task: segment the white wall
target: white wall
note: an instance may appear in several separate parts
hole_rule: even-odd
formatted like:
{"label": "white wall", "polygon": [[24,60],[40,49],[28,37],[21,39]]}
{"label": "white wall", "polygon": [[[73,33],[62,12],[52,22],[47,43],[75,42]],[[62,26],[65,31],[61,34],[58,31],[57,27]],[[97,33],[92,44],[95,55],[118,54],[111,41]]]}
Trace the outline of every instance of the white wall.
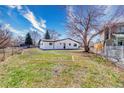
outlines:
{"label": "white wall", "polygon": [[[65,49],[78,49],[79,47],[79,43],[76,42],[69,39],[65,39],[67,40],[57,41],[55,44],[55,49],[64,49],[64,42],[65,44]],[[77,45],[75,48],[74,44],[78,44]],[[71,45],[69,47],[69,42]]]}
{"label": "white wall", "polygon": [[[55,42],[51,42],[52,43],[54,44],[50,45],[49,44],[50,42],[41,42],[40,48],[43,49],[64,49],[64,42],[65,44],[65,49],[79,49],[80,45],[80,44],[74,41],[69,39],[64,39],[66,40],[63,40]],[[74,46],[74,44],[77,44],[77,46]],[[69,45],[70,42],[71,45]],[[42,46],[42,44],[43,44],[43,45]]]}
{"label": "white wall", "polygon": [[[53,49],[53,43],[55,42],[41,42],[40,44],[40,48],[43,49]],[[52,43],[52,45],[49,45],[49,43]]]}

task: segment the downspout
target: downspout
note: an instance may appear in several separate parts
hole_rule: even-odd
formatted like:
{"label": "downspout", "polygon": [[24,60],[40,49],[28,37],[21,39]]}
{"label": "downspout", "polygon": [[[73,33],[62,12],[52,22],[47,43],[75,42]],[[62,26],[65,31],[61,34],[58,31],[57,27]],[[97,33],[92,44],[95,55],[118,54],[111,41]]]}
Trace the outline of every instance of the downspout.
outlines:
{"label": "downspout", "polygon": [[53,42],[53,50],[55,47],[55,42]]}

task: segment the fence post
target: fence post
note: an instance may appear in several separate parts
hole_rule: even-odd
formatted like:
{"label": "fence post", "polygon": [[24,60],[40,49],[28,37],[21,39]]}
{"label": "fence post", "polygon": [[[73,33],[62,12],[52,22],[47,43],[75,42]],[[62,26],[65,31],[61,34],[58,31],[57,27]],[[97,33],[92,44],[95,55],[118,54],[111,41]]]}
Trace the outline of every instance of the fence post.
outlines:
{"label": "fence post", "polygon": [[109,53],[110,52],[108,52],[110,47],[105,45],[105,51],[104,49],[105,55],[107,58],[108,60]]}
{"label": "fence post", "polygon": [[123,56],[121,56],[123,60],[124,56],[124,46],[122,46],[122,51],[121,49],[122,55]]}
{"label": "fence post", "polygon": [[104,54],[106,57],[106,44],[104,47]]}

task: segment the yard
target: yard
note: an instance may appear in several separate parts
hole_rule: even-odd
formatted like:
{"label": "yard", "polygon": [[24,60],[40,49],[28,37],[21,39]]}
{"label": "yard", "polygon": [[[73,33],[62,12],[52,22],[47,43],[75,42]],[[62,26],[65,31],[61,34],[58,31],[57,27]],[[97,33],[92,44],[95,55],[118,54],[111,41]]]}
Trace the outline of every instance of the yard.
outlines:
{"label": "yard", "polygon": [[38,49],[33,48],[31,49],[26,49],[21,53],[23,54],[17,54],[10,57],[5,61],[0,63],[0,87],[39,87],[37,88],[44,87],[92,87],[124,87],[124,70],[120,69],[110,62],[109,62],[103,58],[94,54],[88,54],[84,53],[80,50],[51,50],[45,51]]}

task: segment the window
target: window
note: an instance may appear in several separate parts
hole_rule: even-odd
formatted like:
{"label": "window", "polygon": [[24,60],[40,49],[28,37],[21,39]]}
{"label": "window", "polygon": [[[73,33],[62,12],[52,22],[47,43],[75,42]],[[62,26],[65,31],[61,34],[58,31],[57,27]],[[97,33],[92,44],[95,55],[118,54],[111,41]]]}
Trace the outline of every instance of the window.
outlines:
{"label": "window", "polygon": [[71,46],[71,43],[69,43],[69,46]]}
{"label": "window", "polygon": [[75,47],[78,45],[75,43],[74,46]]}
{"label": "window", "polygon": [[124,32],[124,27],[121,27],[121,32]]}
{"label": "window", "polygon": [[52,45],[52,43],[49,43],[49,45]]}
{"label": "window", "polygon": [[119,29],[119,32],[121,32],[121,26]]}
{"label": "window", "polygon": [[124,26],[120,26],[118,29],[118,32],[124,32]]}
{"label": "window", "polygon": [[122,41],[119,41],[118,44],[120,47],[122,45]]}

